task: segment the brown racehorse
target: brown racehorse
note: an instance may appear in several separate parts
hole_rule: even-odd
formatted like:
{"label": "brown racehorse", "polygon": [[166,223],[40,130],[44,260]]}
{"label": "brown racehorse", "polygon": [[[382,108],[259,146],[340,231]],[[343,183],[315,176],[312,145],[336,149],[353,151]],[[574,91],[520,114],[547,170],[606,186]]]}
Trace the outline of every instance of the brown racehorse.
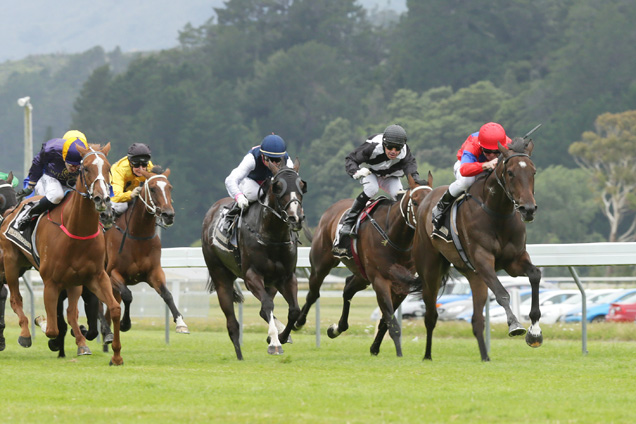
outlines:
{"label": "brown racehorse", "polygon": [[[87,346],[78,324],[78,300],[82,292],[82,286],[86,286],[107,305],[114,320],[113,355],[110,362],[114,365],[123,365],[119,332],[120,307],[113,296],[111,284],[105,269],[105,244],[100,219],[107,225],[112,224],[112,211],[110,205],[110,165],[106,157],[110,149],[110,143],[103,147],[92,145],[87,149],[77,147],[82,156],[79,175],[74,191],[58,206],[40,220],[36,230],[36,246],[40,256],[39,270],[44,286],[44,301],[46,313],[46,325],[40,325],[50,339],[58,337],[57,306],[60,292],[66,288],[69,301],[67,316],[75,335],[79,354],[83,354]],[[3,255],[0,275],[10,286],[12,308],[18,316],[21,332],[18,341],[23,347],[29,347],[31,343],[28,320],[23,311],[22,298],[19,291],[18,278],[28,269],[36,266],[35,260],[7,239],[4,233],[17,210],[9,215],[3,224],[0,239]]]}
{"label": "brown racehorse", "polygon": [[400,341],[401,330],[394,313],[407,295],[410,288],[402,284],[396,273],[410,273],[414,268],[411,253],[412,243],[416,225],[416,211],[419,205],[432,189],[432,176],[429,171],[427,185],[421,185],[408,175],[409,189],[396,201],[386,200],[375,207],[370,216],[362,222],[358,231],[357,247],[358,259],[341,259],[333,255],[332,248],[340,218],[351,207],[352,199],[341,200],[331,206],[322,216],[313,237],[310,255],[311,271],[309,279],[309,293],[295,326],[297,330],[305,324],[307,315],[311,307],[320,296],[320,287],[330,271],[342,261],[353,274],[347,278],[343,293],[343,311],[338,324],[333,324],[328,330],[329,337],[333,339],[348,329],[348,321],[351,299],[359,291],[371,285],[375,291],[382,316],[376,337],[370,349],[372,354],[377,355],[383,338],[387,330],[395,345],[397,356],[402,356]]}
{"label": "brown racehorse", "polygon": [[532,323],[526,336],[526,342],[533,347],[540,347],[543,338],[539,323],[540,313],[538,301],[541,272],[532,262],[526,248],[526,232],[525,223],[533,220],[537,208],[534,196],[534,177],[536,169],[530,157],[533,147],[532,139],[515,138],[509,147],[499,146],[500,156],[496,168],[484,178],[478,178],[468,191],[468,196],[458,208],[456,214],[456,226],[468,263],[463,260],[452,242],[447,242],[437,237],[432,237],[432,210],[448,186],[436,188],[424,201],[418,210],[418,225],[414,241],[413,255],[418,273],[423,282],[423,297],[426,307],[424,322],[427,330],[427,341],[424,359],[431,359],[432,337],[437,320],[436,299],[442,280],[448,275],[450,264],[467,277],[472,290],[473,306],[472,330],[477,340],[482,361],[490,361],[484,340],[485,319],[482,312],[488,297],[488,289],[492,290],[498,303],[506,310],[510,337],[526,334],[526,330],[519,322],[510,308],[510,296],[497,277],[496,271],[504,269],[510,276],[528,275],[532,289],[532,302],[530,316]]}
{"label": "brown racehorse", "polygon": [[[12,185],[13,177],[12,171],[8,173],[6,180],[0,179],[0,217],[4,215],[6,211],[14,207],[17,203],[16,192]],[[6,346],[4,334],[5,322],[5,308],[8,291],[6,287],[3,283],[0,283],[0,351],[4,350]],[[2,222],[2,218],[0,218],[0,223]]]}
{"label": "brown racehorse", "polygon": [[162,173],[139,171],[146,179],[139,195],[122,215],[117,220],[114,226],[106,232],[106,253],[107,263],[106,270],[110,278],[117,301],[124,300],[124,312],[121,322],[121,331],[127,331],[131,328],[130,309],[132,294],[125,287],[145,281],[158,293],[171,310],[176,326],[177,333],[189,333],[188,328],[174,302],[173,297],[166,285],[166,277],[161,265],[161,240],[156,232],[156,226],[168,227],[173,224],[175,215],[171,198],[172,186],[169,181],[170,169]]}
{"label": "brown racehorse", "polygon": [[[238,277],[243,279],[246,286],[261,303],[260,315],[268,324],[268,354],[283,354],[282,343],[286,343],[292,328],[300,312],[297,299],[297,281],[295,273],[297,258],[297,236],[293,233],[301,230],[304,217],[302,201],[306,186],[298,174],[299,164],[296,159],[293,169],[283,166],[280,170],[270,163],[269,167],[273,175],[263,183],[260,190],[263,194],[257,202],[252,203],[242,217],[238,232],[238,248],[241,256],[238,263],[233,252],[219,246],[215,241],[215,235],[222,209],[231,203],[232,199],[228,197],[217,201],[208,211],[203,222],[202,235],[202,250],[210,274],[209,291],[216,291],[221,308],[226,316],[228,332],[238,359],[243,359],[239,341],[240,329],[234,311],[233,300],[237,298],[234,289],[234,280]],[[274,306],[274,297],[279,291],[288,304],[288,323],[281,332],[282,325],[273,314]]]}

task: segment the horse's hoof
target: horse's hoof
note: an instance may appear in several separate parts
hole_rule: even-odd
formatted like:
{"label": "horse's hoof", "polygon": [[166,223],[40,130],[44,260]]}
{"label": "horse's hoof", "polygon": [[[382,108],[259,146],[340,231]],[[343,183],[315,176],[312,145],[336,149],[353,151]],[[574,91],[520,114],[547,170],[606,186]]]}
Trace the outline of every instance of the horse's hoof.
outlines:
{"label": "horse's hoof", "polygon": [[109,351],[109,345],[107,344],[103,344],[102,349],[103,347],[103,351],[104,353],[108,353]]}
{"label": "horse's hoof", "polygon": [[299,331],[303,328],[304,324],[299,324],[298,322],[294,324],[292,328],[295,331]]}
{"label": "horse's hoof", "polygon": [[92,355],[92,353],[89,347],[87,346],[78,346],[77,351],[77,355],[80,356],[88,355]]}
{"label": "horse's hoof", "polygon": [[40,327],[42,331],[46,333],[47,326],[47,322],[45,317],[41,316],[37,316],[34,321],[36,325]]}
{"label": "horse's hoof", "polygon": [[123,323],[120,324],[120,331],[122,332],[126,332],[130,330],[131,328],[131,323],[129,322],[125,324]]}
{"label": "horse's hoof", "polygon": [[32,341],[31,337],[25,337],[19,336],[18,341],[19,345],[25,348],[31,347],[32,343]]}
{"label": "horse's hoof", "polygon": [[282,346],[268,346],[268,354],[273,355],[282,355],[284,352]]}
{"label": "horse's hoof", "polygon": [[123,366],[124,364],[123,359],[121,363],[122,364],[115,364],[112,359],[112,357],[109,363],[110,366]]}
{"label": "horse's hoof", "polygon": [[[80,325],[80,331],[82,335],[86,338],[87,334],[88,334],[88,330],[87,329],[84,325]],[[75,330],[71,329],[71,333],[70,331],[72,337],[75,337],[74,331]]]}
{"label": "horse's hoof", "polygon": [[112,343],[114,339],[114,337],[113,333],[109,333],[104,336],[104,342],[103,340],[104,345],[107,345]]}
{"label": "horse's hoof", "polygon": [[526,329],[518,323],[514,323],[509,326],[509,337],[521,336],[525,334],[526,334]]}
{"label": "horse's hoof", "polygon": [[48,346],[51,351],[55,352],[60,351],[61,347],[60,344],[57,343],[56,339],[50,339],[48,342]]}
{"label": "horse's hoof", "polygon": [[526,335],[526,342],[530,347],[537,348],[541,346],[542,346],[543,341],[543,337],[542,333],[537,334],[539,335],[534,335],[529,332]]}
{"label": "horse's hoof", "polygon": [[339,333],[337,324],[333,324],[328,328],[327,333],[328,337],[332,339],[333,339],[339,336],[341,334]]}
{"label": "horse's hoof", "polygon": [[181,334],[190,334],[189,330],[187,326],[177,326],[176,329],[176,333]]}

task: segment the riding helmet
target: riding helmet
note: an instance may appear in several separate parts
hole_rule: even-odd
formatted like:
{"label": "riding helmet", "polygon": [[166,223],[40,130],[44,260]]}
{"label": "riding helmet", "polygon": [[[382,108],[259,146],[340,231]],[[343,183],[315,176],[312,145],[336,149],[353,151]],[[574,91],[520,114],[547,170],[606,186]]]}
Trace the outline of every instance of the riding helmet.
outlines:
{"label": "riding helmet", "polygon": [[260,146],[260,150],[262,154],[266,156],[275,158],[279,158],[284,156],[286,152],[286,145],[284,141],[279,135],[272,134],[265,137],[262,141]]}
{"label": "riding helmet", "polygon": [[137,159],[140,160],[145,160],[149,161],[151,158],[151,151],[148,145],[141,143],[133,143],[128,150],[127,156],[129,160]]}
{"label": "riding helmet", "polygon": [[84,142],[85,143],[87,143],[87,139],[84,133],[81,132],[77,130],[69,130],[64,134],[62,138],[66,140],[78,138]]}
{"label": "riding helmet", "polygon": [[406,144],[407,138],[406,132],[402,126],[396,124],[388,126],[384,131],[382,140],[384,145],[396,145],[403,146]]}
{"label": "riding helmet", "polygon": [[74,165],[80,165],[82,158],[82,156],[76,147],[81,146],[86,149],[88,148],[87,143],[83,140],[79,138],[70,138],[65,140],[62,150],[62,156],[65,162]]}
{"label": "riding helmet", "polygon": [[504,129],[499,123],[490,122],[485,124],[480,128],[478,138],[479,143],[481,147],[486,149],[493,150],[498,149],[498,143],[501,143],[502,145],[506,145],[506,134]]}

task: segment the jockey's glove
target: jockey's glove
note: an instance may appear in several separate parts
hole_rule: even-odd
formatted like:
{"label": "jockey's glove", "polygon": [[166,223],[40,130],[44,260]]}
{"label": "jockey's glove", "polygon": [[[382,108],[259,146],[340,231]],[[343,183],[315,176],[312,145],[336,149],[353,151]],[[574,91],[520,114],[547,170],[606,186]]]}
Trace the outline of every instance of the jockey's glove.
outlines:
{"label": "jockey's glove", "polygon": [[353,174],[353,178],[357,180],[363,177],[365,177],[371,174],[371,172],[368,168],[364,167],[361,167],[360,169]]}
{"label": "jockey's glove", "polygon": [[139,186],[133,189],[131,193],[131,198],[135,198],[135,197],[139,196],[140,192],[141,192],[142,188],[143,187]]}
{"label": "jockey's glove", "polygon": [[242,210],[246,209],[249,205],[249,202],[245,195],[242,193],[240,193],[235,196],[235,199],[238,205]]}

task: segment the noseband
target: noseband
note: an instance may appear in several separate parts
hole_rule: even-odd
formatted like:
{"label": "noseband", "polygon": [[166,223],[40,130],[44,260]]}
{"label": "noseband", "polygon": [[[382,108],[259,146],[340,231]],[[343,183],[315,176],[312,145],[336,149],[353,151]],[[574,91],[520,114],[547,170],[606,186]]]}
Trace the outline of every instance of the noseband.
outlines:
{"label": "noseband", "polygon": [[100,151],[94,151],[91,147],[91,152],[88,152],[82,159],[80,168],[79,172],[81,181],[86,191],[87,192],[80,192],[74,189],[75,191],[83,197],[93,201],[95,185],[98,181],[102,181],[104,185],[103,189],[105,193],[110,193],[110,184],[106,182],[104,175],[100,171],[100,174],[91,182],[90,187],[88,186],[85,175],[86,169],[84,165],[84,161],[91,155],[101,155],[106,161],[106,155]]}
{"label": "noseband", "polygon": [[287,181],[278,179],[284,173],[292,173],[297,177],[295,181],[299,193],[302,193],[302,189],[300,185],[301,180],[297,172],[290,168],[285,168],[277,172],[271,179],[270,185],[273,186],[276,182],[280,182],[282,186],[280,193],[274,193],[276,198],[275,209],[261,201],[262,193],[262,185],[259,189],[258,200],[259,204],[272,213],[287,225],[290,225],[289,216],[285,210],[293,203],[297,203],[302,207],[302,201],[297,198],[289,200],[286,204],[282,205],[281,200],[283,196],[287,191]]}

